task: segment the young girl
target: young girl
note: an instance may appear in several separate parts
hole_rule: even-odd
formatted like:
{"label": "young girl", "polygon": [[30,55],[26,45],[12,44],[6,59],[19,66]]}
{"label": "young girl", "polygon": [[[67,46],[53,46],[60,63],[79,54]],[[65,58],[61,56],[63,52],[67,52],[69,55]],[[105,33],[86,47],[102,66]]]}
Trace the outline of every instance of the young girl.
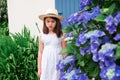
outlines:
{"label": "young girl", "polygon": [[56,9],[48,9],[44,15],[40,15],[39,17],[42,21],[43,19],[43,25],[44,23],[43,30],[43,34],[40,35],[39,42],[38,60],[38,75],[40,78],[40,80],[59,80],[59,73],[56,69],[56,66],[59,60],[63,58],[61,57],[65,57],[61,55],[60,56],[60,51],[63,50],[61,49],[66,47],[66,42],[64,41],[64,37],[61,29],[61,25],[60,21],[64,20],[63,19],[63,17],[58,15],[58,13]]}

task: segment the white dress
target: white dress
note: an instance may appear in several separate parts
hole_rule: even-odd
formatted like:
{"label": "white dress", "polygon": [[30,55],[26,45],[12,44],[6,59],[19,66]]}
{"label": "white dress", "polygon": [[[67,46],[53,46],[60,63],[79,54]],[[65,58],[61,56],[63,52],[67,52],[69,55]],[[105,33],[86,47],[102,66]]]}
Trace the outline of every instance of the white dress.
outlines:
{"label": "white dress", "polygon": [[58,38],[56,34],[41,34],[41,38],[43,43],[44,43],[44,47],[42,56],[41,71],[41,76],[40,80],[59,80],[59,75],[60,77],[59,71],[57,71],[56,66],[59,60],[63,58],[62,57],[60,54],[61,48],[62,50],[61,44],[62,38]]}

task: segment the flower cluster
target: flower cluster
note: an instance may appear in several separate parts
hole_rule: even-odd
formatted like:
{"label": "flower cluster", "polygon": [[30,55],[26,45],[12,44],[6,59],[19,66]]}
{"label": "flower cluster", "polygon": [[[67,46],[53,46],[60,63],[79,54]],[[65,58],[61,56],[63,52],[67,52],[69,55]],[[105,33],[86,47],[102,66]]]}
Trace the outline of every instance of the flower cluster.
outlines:
{"label": "flower cluster", "polygon": [[106,24],[105,29],[106,27],[106,31],[107,29],[111,35],[112,34],[116,32],[118,30],[116,28],[117,26],[120,22],[120,13],[119,11],[115,17],[114,17],[111,15],[108,16],[105,20]]}
{"label": "flower cluster", "polygon": [[[86,74],[82,74],[80,69],[76,69],[74,68],[75,64],[74,65],[75,61],[75,56],[73,55],[69,55],[71,56],[67,56],[64,60],[60,60],[57,66],[57,70],[60,70],[60,80],[88,80],[88,76]],[[67,70],[65,70],[66,67]]]}
{"label": "flower cluster", "polygon": [[73,39],[73,33],[71,32],[65,35],[65,41],[68,41]]}
{"label": "flower cluster", "polygon": [[[67,44],[72,46],[66,49],[70,54],[73,53],[73,55],[68,55],[65,59],[60,61],[57,66],[58,70],[60,70],[61,75],[60,80],[102,80],[120,80],[120,61],[119,63],[120,57],[120,13],[120,9],[117,7],[115,7],[119,5],[117,4],[119,3],[110,1],[109,2],[101,0],[98,0],[100,4],[105,3],[109,3],[108,5],[104,4],[103,7],[99,7],[101,6],[97,4],[97,1],[91,0],[81,0],[80,2],[79,11],[73,14],[63,22],[73,26],[71,26],[73,30],[69,31],[69,33],[67,33],[67,37],[70,38],[72,37],[71,42]],[[104,7],[108,7],[107,10],[108,11],[105,11]],[[112,8],[113,10],[113,11],[111,10]],[[74,58],[73,56],[74,54]]]}
{"label": "flower cluster", "polygon": [[62,22],[63,24],[70,23],[74,24],[74,23],[78,22],[79,24],[83,23],[87,23],[89,21],[93,19],[101,13],[100,10],[101,9],[97,6],[95,7],[90,11],[85,11],[81,13],[82,12],[77,12],[73,14],[67,19]]}

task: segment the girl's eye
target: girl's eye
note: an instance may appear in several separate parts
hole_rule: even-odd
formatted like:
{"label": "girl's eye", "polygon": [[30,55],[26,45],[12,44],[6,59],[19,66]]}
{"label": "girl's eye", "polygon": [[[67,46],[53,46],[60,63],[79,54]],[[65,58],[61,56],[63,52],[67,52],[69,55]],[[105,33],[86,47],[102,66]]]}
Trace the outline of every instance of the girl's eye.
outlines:
{"label": "girl's eye", "polygon": [[55,23],[55,21],[50,21],[53,23]]}
{"label": "girl's eye", "polygon": [[48,23],[51,22],[47,20],[46,22]]}

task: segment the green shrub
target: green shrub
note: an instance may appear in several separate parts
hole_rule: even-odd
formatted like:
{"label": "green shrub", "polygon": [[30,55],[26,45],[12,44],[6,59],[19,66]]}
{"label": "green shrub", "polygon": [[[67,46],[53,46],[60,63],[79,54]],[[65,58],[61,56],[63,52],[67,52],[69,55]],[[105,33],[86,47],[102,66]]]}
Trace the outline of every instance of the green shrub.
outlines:
{"label": "green shrub", "polygon": [[0,22],[0,35],[9,35],[8,23],[6,22]]}
{"label": "green shrub", "polygon": [[38,45],[37,47],[38,43],[38,38],[34,39],[36,38],[31,38],[30,34],[30,30],[29,32],[26,27],[22,30],[22,31],[21,35],[20,33],[13,34],[10,36],[1,35],[0,42],[0,62],[1,60],[0,65],[0,80],[38,80],[37,73],[37,55]]}

